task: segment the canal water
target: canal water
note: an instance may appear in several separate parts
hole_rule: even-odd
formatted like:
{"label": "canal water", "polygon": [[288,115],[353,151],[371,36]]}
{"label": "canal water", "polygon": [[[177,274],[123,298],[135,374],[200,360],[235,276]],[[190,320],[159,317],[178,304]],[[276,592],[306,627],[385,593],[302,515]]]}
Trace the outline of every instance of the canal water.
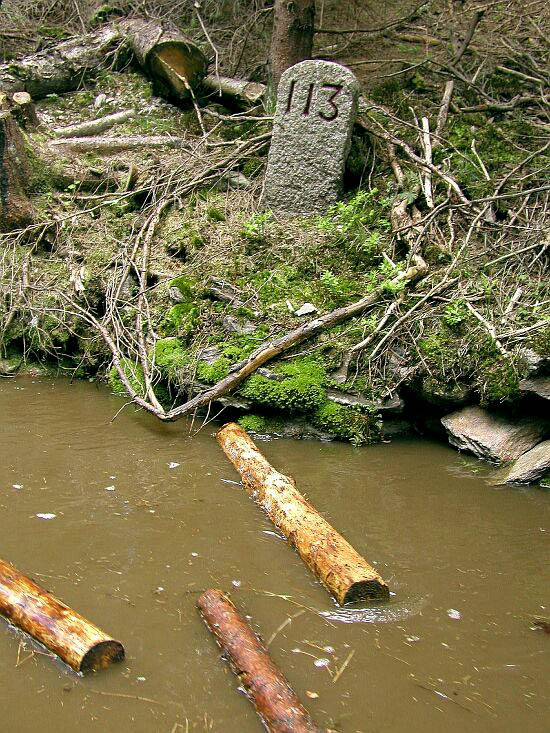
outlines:
{"label": "canal water", "polygon": [[0,379],[0,555],[126,645],[126,661],[107,670],[82,679],[6,623],[0,620],[0,688],[2,692],[2,730],[19,732],[158,731],[221,731],[249,733],[263,728],[195,608],[198,593],[211,587],[227,590],[254,627],[318,724],[345,733],[390,732],[547,731],[550,725],[550,636],[532,625],[534,617],[550,617],[549,549],[550,529],[550,492],[531,488],[489,487],[484,466],[443,445],[417,439],[357,449],[346,444],[280,440],[260,442],[260,448],[278,469],[295,477],[299,489],[382,575],[393,592],[390,603],[340,610],[237,482],[239,478],[212,436],[217,425],[188,420],[166,425],[136,410],[98,385],[34,378]]}

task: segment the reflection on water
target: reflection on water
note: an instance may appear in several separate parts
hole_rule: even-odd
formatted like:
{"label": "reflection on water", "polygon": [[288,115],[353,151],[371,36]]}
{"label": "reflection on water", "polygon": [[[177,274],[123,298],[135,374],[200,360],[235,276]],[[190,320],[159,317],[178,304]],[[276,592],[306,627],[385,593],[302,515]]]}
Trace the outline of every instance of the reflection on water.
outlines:
{"label": "reflection on water", "polygon": [[261,443],[262,451],[278,469],[295,477],[299,489],[384,577],[393,594],[389,603],[339,609],[239,484],[238,477],[213,438],[213,424],[197,434],[186,421],[165,425],[129,406],[111,421],[124,402],[97,385],[25,379],[0,380],[0,555],[125,644],[128,659],[104,673],[81,679],[0,621],[0,679],[3,731],[69,733],[116,729],[134,733],[200,731],[252,733],[262,727],[250,704],[237,693],[238,684],[194,608],[198,595],[209,586],[229,591],[319,724],[347,733],[370,731],[440,733],[546,731],[550,708],[548,678],[549,636],[532,620],[550,617],[548,554],[550,492],[488,487],[484,472],[446,446],[418,440],[357,449],[349,445],[275,440]]}

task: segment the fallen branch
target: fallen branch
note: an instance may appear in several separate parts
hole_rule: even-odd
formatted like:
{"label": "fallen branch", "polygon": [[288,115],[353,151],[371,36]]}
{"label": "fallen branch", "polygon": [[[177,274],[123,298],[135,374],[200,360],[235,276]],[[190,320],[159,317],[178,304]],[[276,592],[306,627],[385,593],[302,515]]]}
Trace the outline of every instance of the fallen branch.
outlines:
{"label": "fallen branch", "polygon": [[152,136],[130,135],[129,136],[111,137],[76,137],[50,141],[48,145],[52,150],[63,149],[68,149],[78,152],[90,152],[107,153],[130,149],[153,148],[165,147],[176,148],[183,148],[187,146],[187,142],[182,138],[163,136]]}
{"label": "fallen branch", "polygon": [[[219,382],[206,392],[196,396],[184,404],[168,412],[163,416],[157,415],[165,420],[173,420],[211,402],[233,390],[247,377],[266,362],[322,330],[333,326],[348,318],[361,313],[367,308],[375,304],[382,296],[382,288],[378,287],[374,292],[349,306],[345,306],[312,320],[278,339],[263,344],[247,359],[235,365],[229,375]],[[420,257],[416,257],[416,264],[398,275],[390,282],[394,285],[412,282],[424,276],[427,271],[427,266]]]}
{"label": "fallen branch", "polygon": [[64,138],[81,137],[85,137],[99,134],[118,124],[122,124],[136,115],[135,110],[125,110],[96,119],[65,127],[59,128],[54,128],[53,132],[59,137]]}

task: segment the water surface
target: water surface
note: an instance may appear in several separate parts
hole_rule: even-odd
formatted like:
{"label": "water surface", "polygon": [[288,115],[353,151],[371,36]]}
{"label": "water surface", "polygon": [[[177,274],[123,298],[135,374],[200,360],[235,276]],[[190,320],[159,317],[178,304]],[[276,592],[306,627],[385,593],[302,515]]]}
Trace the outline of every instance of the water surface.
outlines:
{"label": "water surface", "polygon": [[154,731],[261,731],[262,727],[194,607],[198,593],[211,586],[230,591],[234,602],[249,616],[277,662],[318,723],[347,733],[390,732],[547,731],[550,717],[549,672],[550,637],[530,624],[534,616],[550,616],[549,577],[550,493],[531,488],[488,487],[481,465],[442,445],[418,439],[357,449],[345,444],[279,440],[261,443],[261,449],[278,469],[294,476],[301,491],[383,575],[394,594],[389,604],[340,611],[238,483],[238,476],[212,437],[216,426],[182,421],[167,426],[129,406],[112,420],[124,402],[97,385],[40,379],[0,379],[0,555],[126,645],[126,662],[82,679],[0,620],[0,680],[3,730],[23,732]]}

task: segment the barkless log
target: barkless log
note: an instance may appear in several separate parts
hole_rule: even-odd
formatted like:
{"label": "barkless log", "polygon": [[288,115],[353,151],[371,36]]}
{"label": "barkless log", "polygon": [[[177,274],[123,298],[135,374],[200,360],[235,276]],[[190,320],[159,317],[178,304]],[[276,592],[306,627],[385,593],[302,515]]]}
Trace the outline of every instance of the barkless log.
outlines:
{"label": "barkless log", "polygon": [[367,599],[389,600],[389,591],[387,585],[375,569],[358,554],[355,550],[315,509],[296,488],[293,479],[278,472],[269,463],[243,429],[235,423],[228,423],[217,432],[217,440],[228,457],[241,476],[244,486],[257,503],[296,548],[301,558],[341,605]]}
{"label": "barkless log", "polygon": [[35,582],[4,561],[0,560],[0,613],[13,624],[29,634],[56,654],[77,672],[84,673],[108,667],[112,663],[124,659],[124,649],[121,643],[115,640],[36,584]]}
{"label": "barkless log", "polygon": [[219,590],[212,589],[206,591],[199,597],[197,604],[204,621],[216,638],[219,645],[229,657],[233,668],[240,680],[247,696],[254,704],[268,731],[272,733],[321,733],[321,729],[314,723],[282,674],[277,668],[269,656],[267,651],[226,594]]}

